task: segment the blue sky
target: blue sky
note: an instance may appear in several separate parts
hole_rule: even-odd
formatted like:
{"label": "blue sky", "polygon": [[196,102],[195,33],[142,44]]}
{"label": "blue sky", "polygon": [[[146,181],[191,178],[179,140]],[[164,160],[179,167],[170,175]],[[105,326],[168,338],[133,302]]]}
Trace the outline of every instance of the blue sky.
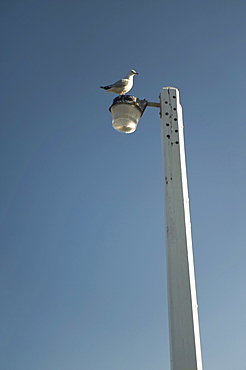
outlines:
{"label": "blue sky", "polygon": [[169,356],[166,286],[163,182],[159,115],[156,108],[147,108],[134,134],[125,135],[112,130],[109,108],[115,95],[100,90],[98,86],[112,83],[134,67],[138,72],[131,94],[155,102],[163,85],[179,88],[184,116],[186,151],[202,350],[204,369],[245,370],[246,316],[245,281],[246,240],[245,95],[246,80],[245,65],[246,3],[240,0],[212,1],[150,1],[10,0],[1,2],[1,110],[0,165],[1,177],[0,206],[1,345],[0,368],[6,370],[166,370],[170,368]]}

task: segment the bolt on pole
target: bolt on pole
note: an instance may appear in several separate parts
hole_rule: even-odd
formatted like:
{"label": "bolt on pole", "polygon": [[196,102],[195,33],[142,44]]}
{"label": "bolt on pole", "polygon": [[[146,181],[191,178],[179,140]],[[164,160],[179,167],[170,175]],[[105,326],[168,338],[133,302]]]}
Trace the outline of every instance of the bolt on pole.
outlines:
{"label": "bolt on pole", "polygon": [[166,87],[161,90],[160,98],[161,112],[161,124],[163,153],[164,175],[165,203],[166,241],[166,254],[167,276],[169,331],[170,353],[171,370],[202,370],[202,363],[199,327],[193,255],[190,217],[186,166],[184,142],[182,112],[182,108],[179,101],[179,92],[176,88]]}

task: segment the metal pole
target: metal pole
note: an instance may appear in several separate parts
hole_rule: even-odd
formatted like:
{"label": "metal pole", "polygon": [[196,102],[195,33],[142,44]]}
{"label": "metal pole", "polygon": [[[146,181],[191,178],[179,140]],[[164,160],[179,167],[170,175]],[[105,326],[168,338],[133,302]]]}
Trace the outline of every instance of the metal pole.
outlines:
{"label": "metal pole", "polygon": [[195,280],[192,243],[190,217],[186,167],[183,130],[182,113],[182,108],[179,102],[179,91],[175,88],[167,87],[162,89],[160,96],[161,112],[161,121],[164,167],[165,207],[166,231],[166,255],[168,296],[169,328],[170,353],[171,370],[202,370],[202,364],[198,316]]}

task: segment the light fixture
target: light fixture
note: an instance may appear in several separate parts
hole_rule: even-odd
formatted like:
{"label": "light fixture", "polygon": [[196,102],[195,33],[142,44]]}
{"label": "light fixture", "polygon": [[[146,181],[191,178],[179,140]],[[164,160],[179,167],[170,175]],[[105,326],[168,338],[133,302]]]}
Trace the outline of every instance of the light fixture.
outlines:
{"label": "light fixture", "polygon": [[159,103],[148,102],[129,95],[122,95],[115,98],[109,109],[112,115],[112,125],[115,130],[125,133],[131,133],[136,131],[139,119],[147,106],[158,107],[160,112],[164,171],[165,210],[166,226],[166,255],[167,277],[168,306],[171,367],[172,370],[187,369],[202,370],[202,363],[196,293],[191,231],[188,190],[183,129],[182,108],[179,101],[179,90],[169,86],[161,89]]}
{"label": "light fixture", "polygon": [[148,103],[145,99],[141,100],[136,97],[128,95],[122,95],[116,97],[113,102],[109,109],[112,115],[112,125],[114,129],[120,132],[127,133],[133,133],[137,128],[138,122],[146,107]]}

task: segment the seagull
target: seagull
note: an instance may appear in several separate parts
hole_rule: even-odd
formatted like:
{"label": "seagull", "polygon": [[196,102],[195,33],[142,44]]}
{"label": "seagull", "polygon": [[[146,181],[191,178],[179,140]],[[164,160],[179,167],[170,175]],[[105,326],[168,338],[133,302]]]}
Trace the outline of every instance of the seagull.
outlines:
{"label": "seagull", "polygon": [[121,79],[118,81],[110,85],[106,86],[99,86],[107,92],[112,92],[116,94],[122,95],[126,93],[132,89],[133,83],[133,76],[139,74],[134,70],[130,70],[127,74],[125,78]]}

